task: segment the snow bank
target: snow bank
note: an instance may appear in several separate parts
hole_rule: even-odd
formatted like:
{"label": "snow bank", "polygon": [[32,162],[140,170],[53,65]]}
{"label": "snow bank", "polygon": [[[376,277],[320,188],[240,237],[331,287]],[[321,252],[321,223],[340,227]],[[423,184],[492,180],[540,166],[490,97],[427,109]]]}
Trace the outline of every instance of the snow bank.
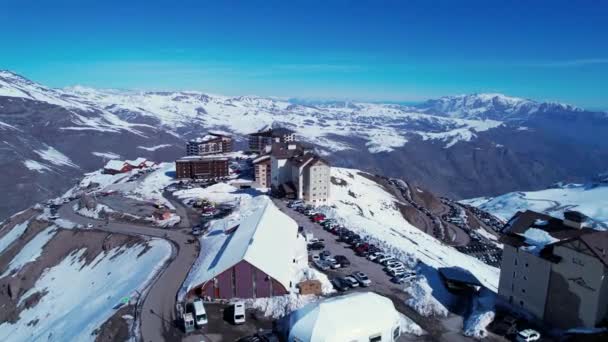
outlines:
{"label": "snow bank", "polygon": [[249,299],[245,301],[246,307],[255,309],[261,311],[265,317],[276,319],[283,317],[296,310],[314,301],[318,300],[318,297],[313,295],[308,295],[288,294],[288,295],[265,298]]}
{"label": "snow bank", "polygon": [[421,315],[426,317],[435,316],[447,317],[448,311],[433,295],[433,289],[429,284],[427,280],[424,276],[419,276],[407,287],[403,290],[411,296],[404,302]]}
{"label": "snow bank", "polygon": [[[0,340],[7,341],[94,341],[96,336],[91,333],[115,313],[125,297],[137,296],[148,284],[171,254],[171,245],[163,240],[154,239],[147,242],[150,247],[144,254],[145,245],[140,244],[128,248],[121,246],[100,254],[91,262],[85,265],[83,255],[86,249],[81,249],[69,255],[57,265],[45,270],[34,286],[20,297],[18,305],[22,310],[16,323],[0,323]],[[25,303],[28,298],[37,293],[45,293],[33,307],[25,308]]]}
{"label": "snow bank", "polygon": [[557,242],[559,240],[550,235],[547,231],[541,229],[535,228],[529,228],[521,234],[525,239],[526,243],[537,247],[540,249],[544,248],[546,245]]}
{"label": "snow bank", "polygon": [[423,329],[410,318],[400,313],[399,312],[400,320],[400,329],[402,333],[413,334],[411,335],[419,336],[423,335],[425,333]]}
{"label": "snow bank", "polygon": [[487,337],[487,326],[494,320],[495,316],[494,306],[495,304],[495,294],[486,289],[482,289],[478,295],[474,298],[471,313],[464,322],[464,334],[467,336],[479,339]]}
{"label": "snow bank", "polygon": [[251,198],[251,194],[241,193],[236,193],[239,189],[231,185],[224,183],[218,183],[206,188],[197,188],[181,190],[174,192],[173,195],[183,201],[186,201],[190,199],[206,199],[212,202],[219,203],[237,202],[242,198]]}
{"label": "snow bank", "polygon": [[111,208],[105,205],[101,204],[96,204],[96,207],[93,209],[85,208],[87,207],[78,208],[78,204],[74,204],[74,211],[82,216],[94,219],[101,219],[102,217],[100,216],[103,212],[108,213],[115,212]]}

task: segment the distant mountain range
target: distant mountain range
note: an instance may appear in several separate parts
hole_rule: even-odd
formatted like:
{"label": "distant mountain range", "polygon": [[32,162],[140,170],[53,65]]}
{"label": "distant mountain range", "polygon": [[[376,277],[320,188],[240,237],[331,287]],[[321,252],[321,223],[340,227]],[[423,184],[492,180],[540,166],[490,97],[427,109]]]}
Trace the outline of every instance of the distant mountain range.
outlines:
{"label": "distant mountain range", "polygon": [[0,188],[7,200],[0,204],[0,218],[66,189],[83,173],[100,167],[107,159],[117,156],[124,158],[144,157],[167,161],[182,155],[184,141],[196,137],[210,129],[233,133],[237,138],[237,146],[244,146],[246,134],[268,125],[281,125],[295,130],[300,138],[317,146],[319,151],[336,164],[414,181],[439,194],[462,198],[499,194],[516,190],[538,189],[559,181],[580,182],[600,171],[608,169],[608,141],[603,137],[608,131],[608,115],[561,104],[543,103],[496,94],[477,94],[445,97],[415,105],[344,102],[302,102],[252,96],[230,97],[194,92],[142,92],[94,89],[79,86],[55,90],[10,72],[0,70],[0,165],[3,169]]}

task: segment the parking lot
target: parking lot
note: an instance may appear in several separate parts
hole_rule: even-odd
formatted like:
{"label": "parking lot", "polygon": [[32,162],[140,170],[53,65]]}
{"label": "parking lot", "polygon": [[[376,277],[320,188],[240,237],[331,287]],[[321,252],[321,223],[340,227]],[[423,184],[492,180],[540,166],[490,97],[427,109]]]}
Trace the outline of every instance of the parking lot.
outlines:
{"label": "parking lot", "polygon": [[[403,291],[405,284],[396,284],[390,281],[390,277],[383,271],[383,266],[357,255],[351,247],[345,243],[337,241],[338,237],[324,230],[321,225],[313,222],[305,215],[287,207],[284,201],[275,199],[275,204],[297,222],[303,228],[306,233],[312,233],[316,239],[324,239],[325,249],[333,255],[343,255],[350,261],[351,265],[345,268],[331,269],[323,272],[331,279],[337,276],[346,276],[359,271],[365,273],[372,282],[371,287],[359,287],[348,290],[344,293],[355,291],[372,291],[390,298],[398,311],[409,317],[426,331],[428,335],[419,337],[404,335],[402,340],[445,340],[456,341],[460,340],[467,341],[471,340],[461,334],[462,320],[458,315],[449,317],[443,322],[436,318],[423,317],[404,304],[409,295]],[[312,251],[312,254],[316,254],[320,251]]]}

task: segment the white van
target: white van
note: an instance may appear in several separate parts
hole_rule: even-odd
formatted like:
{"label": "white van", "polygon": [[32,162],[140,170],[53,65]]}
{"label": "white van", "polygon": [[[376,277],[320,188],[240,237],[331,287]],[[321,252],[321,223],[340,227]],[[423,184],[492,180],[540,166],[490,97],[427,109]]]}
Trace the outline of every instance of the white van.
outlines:
{"label": "white van", "polygon": [[243,324],[246,322],[245,313],[245,307],[244,302],[240,301],[239,302],[235,302],[233,306],[234,312],[233,321],[234,319],[234,324]]}
{"label": "white van", "polygon": [[194,331],[195,330],[195,326],[194,319],[192,313],[186,312],[183,316],[184,329],[185,333],[189,333]]}
{"label": "white van", "polygon": [[207,315],[202,301],[201,299],[197,299],[193,302],[194,312],[194,316],[196,324],[199,328],[208,323]]}

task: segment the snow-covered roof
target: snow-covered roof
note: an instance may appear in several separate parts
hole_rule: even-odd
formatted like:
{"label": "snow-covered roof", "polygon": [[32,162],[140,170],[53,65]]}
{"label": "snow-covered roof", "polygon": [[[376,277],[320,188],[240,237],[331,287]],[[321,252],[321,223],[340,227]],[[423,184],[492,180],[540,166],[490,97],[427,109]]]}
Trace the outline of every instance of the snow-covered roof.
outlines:
{"label": "snow-covered roof", "polygon": [[243,260],[261,270],[288,289],[293,279],[293,261],[296,256],[296,246],[298,238],[298,226],[296,222],[277,208],[267,196],[258,196],[252,200],[237,229],[230,233],[226,233],[223,228],[227,230],[233,227],[219,227],[209,233],[207,237],[203,239],[201,250],[207,252],[202,258],[200,268],[201,276],[196,278],[201,284],[212,279],[236,264]]}
{"label": "snow-covered roof", "polygon": [[146,162],[146,159],[140,157],[134,160],[126,160],[125,162],[130,165],[134,166],[138,166]]}
{"label": "snow-covered roof", "polygon": [[104,167],[104,169],[110,170],[114,170],[119,171],[124,167],[125,163],[124,161],[118,160],[109,160]]}
{"label": "snow-covered roof", "polygon": [[291,313],[289,317],[289,340],[314,341],[338,342],[351,341],[369,341],[370,337],[382,333],[383,341],[392,340],[393,329],[399,326],[400,318],[391,300],[372,292],[358,292],[311,303]]}

